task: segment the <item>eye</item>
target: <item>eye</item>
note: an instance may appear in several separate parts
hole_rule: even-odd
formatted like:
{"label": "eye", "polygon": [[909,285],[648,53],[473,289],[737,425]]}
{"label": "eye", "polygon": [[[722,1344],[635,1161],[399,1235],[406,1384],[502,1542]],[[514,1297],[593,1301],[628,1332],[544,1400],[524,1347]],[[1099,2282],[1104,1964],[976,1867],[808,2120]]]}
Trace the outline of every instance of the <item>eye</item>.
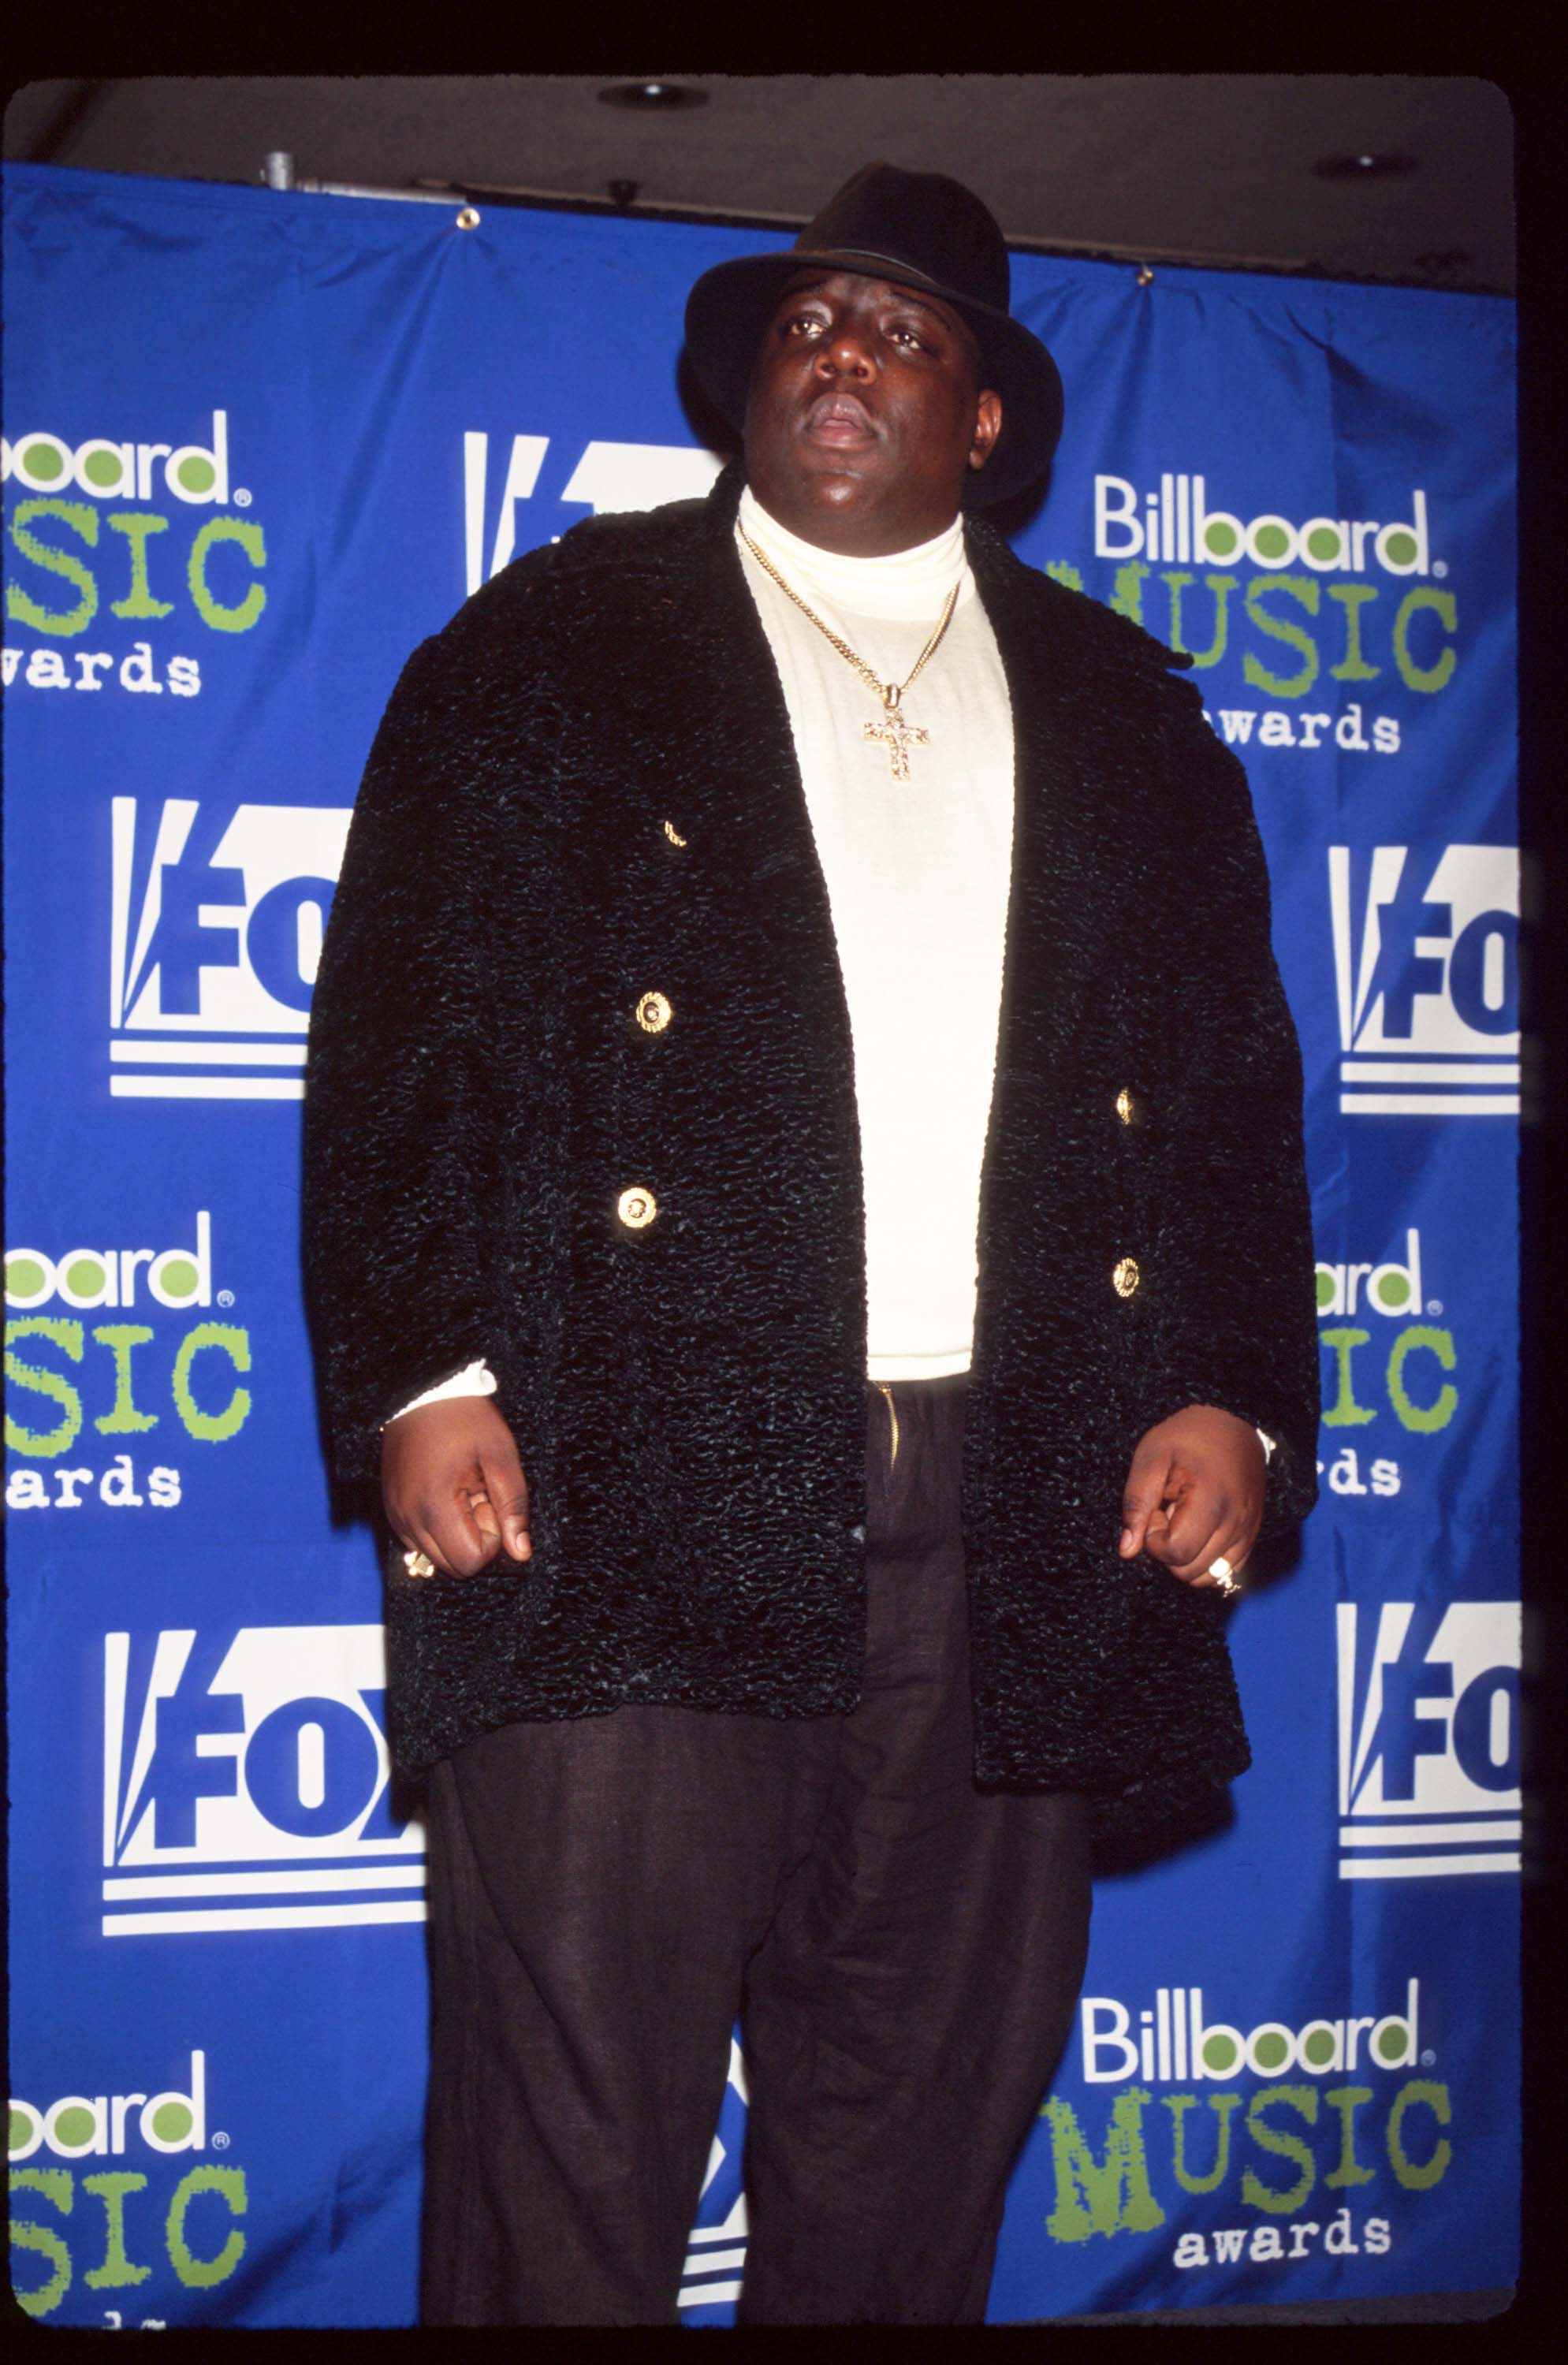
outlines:
{"label": "eye", "polygon": [[788,336],[821,329],[823,324],[819,317],[802,312],[786,316],[780,324],[783,333]]}
{"label": "eye", "polygon": [[923,332],[907,323],[897,323],[888,331],[889,341],[897,344],[912,347],[916,350],[929,350],[927,341]]}

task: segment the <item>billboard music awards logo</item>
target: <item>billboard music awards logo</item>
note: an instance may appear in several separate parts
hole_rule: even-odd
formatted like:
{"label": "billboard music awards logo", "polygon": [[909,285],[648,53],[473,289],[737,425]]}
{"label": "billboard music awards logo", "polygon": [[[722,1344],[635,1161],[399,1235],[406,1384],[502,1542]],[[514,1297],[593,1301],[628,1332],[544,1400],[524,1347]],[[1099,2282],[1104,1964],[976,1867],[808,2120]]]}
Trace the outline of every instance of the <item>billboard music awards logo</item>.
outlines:
{"label": "billboard music awards logo", "polygon": [[[68,2092],[43,2105],[12,2096],[8,2110],[12,2250],[42,2262],[15,2274],[17,2303],[31,2317],[53,2315],[79,2279],[95,2293],[121,2294],[168,2274],[187,2291],[207,2292],[231,2278],[249,2247],[241,2224],[250,2208],[246,2170],[220,2156],[230,2152],[230,2132],[209,2126],[206,2052],[194,2048],[174,2073],[185,2082],[162,2091]],[[122,2328],[122,2310],[90,2303],[104,2328]],[[166,2316],[141,2315],[140,2328],[166,2328]],[[141,2301],[168,2304],[157,2284]]]}
{"label": "billboard music awards logo", "polygon": [[1518,1602],[1388,1602],[1374,1606],[1341,1603],[1337,1606],[1339,1874],[1344,1880],[1518,1873],[1522,1817],[1520,1726],[1521,1611]]}
{"label": "billboard music awards logo", "polygon": [[112,799],[111,1096],[146,1098],[301,1099],[309,1005],[330,907],[350,824],[352,809],[216,803],[173,798],[149,809],[129,796]]}
{"label": "billboard music awards logo", "polygon": [[[248,486],[231,486],[228,411],[213,409],[206,443],[140,442],[92,435],[76,443],[41,428],[0,442],[0,477],[7,483],[6,610],[7,643],[0,657],[5,687],[96,692],[106,689],[184,700],[199,694],[203,684],[198,656],[162,653],[163,627],[185,635],[195,626],[230,638],[254,629],[266,607],[267,542],[261,522],[244,515],[253,498]],[[31,648],[10,641],[13,629],[43,637]],[[76,645],[89,631],[110,647]]]}
{"label": "billboard music awards logo", "polygon": [[[1240,747],[1319,749],[1338,762],[1349,755],[1396,756],[1418,711],[1394,686],[1420,700],[1446,690],[1457,667],[1458,606],[1445,557],[1434,555],[1426,491],[1418,486],[1388,492],[1377,516],[1290,515],[1272,505],[1249,517],[1210,495],[1211,478],[1197,471],[1170,470],[1142,483],[1103,472],[1093,479],[1092,546],[1095,560],[1112,572],[1108,585],[1086,586],[1082,570],[1067,558],[1048,561],[1044,571],[1075,590],[1094,589],[1111,607],[1192,659],[1195,680],[1215,668],[1215,705],[1204,705],[1204,719],[1226,744]],[[1389,692],[1392,711],[1371,711]]]}
{"label": "billboard music awards logo", "polygon": [[423,1824],[394,1822],[389,1803],[390,1762],[384,1732],[385,1658],[382,1628],[368,1623],[106,1634],[105,1643],[103,1934],[116,1937],[420,1922],[425,1918]]}
{"label": "billboard music awards logo", "polygon": [[1439,852],[1402,846],[1328,847],[1329,900],[1341,1051],[1341,1112],[1366,1115],[1518,1115],[1519,1109],[1518,935],[1520,901],[1518,851],[1507,846],[1450,844]]}
{"label": "billboard music awards logo", "polygon": [[[165,1458],[188,1440],[204,1446],[226,1444],[240,1435],[252,1409],[250,1328],[225,1318],[235,1294],[215,1283],[211,1216],[202,1208],[194,1215],[194,1241],[154,1248],[84,1245],[51,1253],[32,1246],[9,1247],[5,1258],[6,1444],[13,1460],[5,1488],[10,1511],[74,1511],[92,1502],[111,1509],[171,1508],[182,1500],[182,1472]],[[101,1439],[117,1441],[106,1468],[84,1463]],[[85,1324],[84,1312],[105,1317]]]}
{"label": "billboard music awards logo", "polygon": [[[1190,2217],[1192,2196],[1236,2222],[1181,2231],[1170,2253],[1173,2267],[1297,2261],[1315,2256],[1384,2255],[1396,2246],[1397,2224],[1383,2209],[1441,2182],[1455,2158],[1450,2086],[1428,2075],[1439,2057],[1423,2036],[1421,1983],[1414,1975],[1372,2000],[1378,2009],[1283,2021],[1226,2001],[1234,2018],[1221,2018],[1200,1986],[1160,1986],[1141,2008],[1114,1996],[1085,1994],[1079,2004],[1081,2104],[1055,2092],[1040,2108],[1049,2124],[1055,2202],[1046,2225],[1054,2241],[1079,2245],[1097,2236],[1157,2233],[1173,2213]],[[1103,2088],[1115,2089],[1103,2121],[1090,2107]]]}
{"label": "billboard music awards logo", "polygon": [[[1338,1497],[1396,1496],[1403,1491],[1400,1463],[1374,1448],[1389,1443],[1384,1407],[1406,1436],[1436,1436],[1450,1426],[1462,1402],[1462,1360],[1442,1299],[1425,1296],[1420,1230],[1412,1225],[1403,1233],[1400,1254],[1386,1254],[1382,1261],[1316,1261],[1316,1287],[1320,1344],[1325,1352],[1321,1421],[1325,1449],[1335,1455],[1327,1472],[1328,1488]],[[1383,1423],[1374,1438],[1333,1439],[1330,1431],[1361,1431]],[[1362,1464],[1369,1445],[1374,1457]]]}

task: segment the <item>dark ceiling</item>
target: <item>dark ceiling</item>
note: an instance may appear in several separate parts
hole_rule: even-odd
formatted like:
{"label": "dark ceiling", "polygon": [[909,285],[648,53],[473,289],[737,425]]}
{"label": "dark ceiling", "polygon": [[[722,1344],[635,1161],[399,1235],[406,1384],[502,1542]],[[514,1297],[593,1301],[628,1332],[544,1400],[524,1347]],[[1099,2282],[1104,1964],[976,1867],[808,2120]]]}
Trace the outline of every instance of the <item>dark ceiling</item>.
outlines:
{"label": "dark ceiling", "polygon": [[[269,153],[291,155],[296,182],[402,192],[435,185],[802,223],[859,164],[874,157],[954,174],[979,191],[1016,245],[1514,293],[1511,107],[1496,85],[1477,77],[1332,74],[693,75],[674,78],[708,93],[706,105],[632,112],[602,104],[599,93],[631,77],[602,75],[183,77],[31,82],[12,98],[5,116],[4,157],[142,175],[256,183]],[[1381,161],[1331,177],[1314,167],[1361,156]]]}

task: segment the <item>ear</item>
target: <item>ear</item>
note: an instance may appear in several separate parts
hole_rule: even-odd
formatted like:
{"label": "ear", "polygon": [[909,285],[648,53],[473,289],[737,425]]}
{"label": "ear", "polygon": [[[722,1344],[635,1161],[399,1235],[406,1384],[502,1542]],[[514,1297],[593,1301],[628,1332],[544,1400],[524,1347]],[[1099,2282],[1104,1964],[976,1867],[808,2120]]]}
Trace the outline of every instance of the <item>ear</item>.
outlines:
{"label": "ear", "polygon": [[986,389],[979,394],[974,434],[968,458],[969,468],[979,470],[985,465],[1000,434],[1002,422],[1002,409],[1000,397],[993,390]]}

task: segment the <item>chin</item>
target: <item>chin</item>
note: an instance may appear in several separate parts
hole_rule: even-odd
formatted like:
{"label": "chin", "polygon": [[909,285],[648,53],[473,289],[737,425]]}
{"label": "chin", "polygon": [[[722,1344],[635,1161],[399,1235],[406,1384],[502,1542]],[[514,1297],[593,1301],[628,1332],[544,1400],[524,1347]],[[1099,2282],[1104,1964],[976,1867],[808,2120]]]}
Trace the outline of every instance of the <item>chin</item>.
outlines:
{"label": "chin", "polygon": [[881,482],[879,475],[839,457],[822,455],[802,468],[798,480],[800,488],[811,498],[844,500],[858,498],[878,499]]}

